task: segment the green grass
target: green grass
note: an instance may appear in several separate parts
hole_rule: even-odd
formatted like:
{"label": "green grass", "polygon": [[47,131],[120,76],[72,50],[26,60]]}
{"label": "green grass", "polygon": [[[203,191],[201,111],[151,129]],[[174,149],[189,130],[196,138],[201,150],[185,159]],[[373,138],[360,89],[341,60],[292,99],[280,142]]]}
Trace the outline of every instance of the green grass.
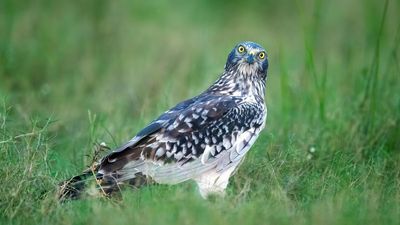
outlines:
{"label": "green grass", "polygon": [[[189,1],[151,1],[140,3],[133,1],[17,1],[3,0],[0,4],[0,224],[400,224],[400,27],[400,2],[393,0],[387,2],[369,0],[339,1],[314,0],[300,1],[204,1],[197,3]],[[243,165],[231,180],[226,198],[206,201],[199,197],[194,183],[189,182],[174,186],[155,186],[136,191],[124,191],[121,199],[89,199],[59,204],[52,192],[60,181],[81,171],[90,164],[95,143],[105,142],[114,148],[129,139],[156,116],[179,101],[199,93],[215,80],[222,70],[228,53],[235,44],[243,40],[254,40],[267,48],[270,64],[267,91],[268,119],[266,129],[249,153]]]}

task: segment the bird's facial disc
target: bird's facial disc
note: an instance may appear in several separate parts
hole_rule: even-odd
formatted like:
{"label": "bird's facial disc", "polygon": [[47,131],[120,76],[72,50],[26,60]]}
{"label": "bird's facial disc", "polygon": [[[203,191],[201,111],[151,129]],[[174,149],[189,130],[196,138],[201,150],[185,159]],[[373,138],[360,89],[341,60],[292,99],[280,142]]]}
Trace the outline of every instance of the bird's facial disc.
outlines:
{"label": "bird's facial disc", "polygon": [[235,47],[229,55],[227,63],[227,66],[232,66],[237,65],[238,70],[243,74],[251,74],[266,73],[267,68],[268,64],[267,56],[265,50],[259,45],[253,42],[242,42]]}

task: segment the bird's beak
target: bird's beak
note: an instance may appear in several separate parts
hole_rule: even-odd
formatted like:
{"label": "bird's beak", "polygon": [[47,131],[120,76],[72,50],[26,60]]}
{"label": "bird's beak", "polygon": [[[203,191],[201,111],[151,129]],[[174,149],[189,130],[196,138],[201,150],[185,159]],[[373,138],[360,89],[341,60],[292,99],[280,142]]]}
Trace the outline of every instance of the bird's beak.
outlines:
{"label": "bird's beak", "polygon": [[246,58],[246,62],[250,64],[253,64],[255,60],[254,59],[254,54],[250,53]]}

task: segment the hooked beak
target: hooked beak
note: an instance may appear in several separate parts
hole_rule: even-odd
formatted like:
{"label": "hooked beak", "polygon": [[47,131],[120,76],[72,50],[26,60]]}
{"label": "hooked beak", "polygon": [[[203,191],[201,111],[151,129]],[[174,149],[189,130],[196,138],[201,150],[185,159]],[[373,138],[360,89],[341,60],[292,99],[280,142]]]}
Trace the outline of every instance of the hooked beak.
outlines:
{"label": "hooked beak", "polygon": [[246,58],[246,62],[250,64],[253,64],[255,60],[254,59],[254,54],[252,54],[250,53]]}

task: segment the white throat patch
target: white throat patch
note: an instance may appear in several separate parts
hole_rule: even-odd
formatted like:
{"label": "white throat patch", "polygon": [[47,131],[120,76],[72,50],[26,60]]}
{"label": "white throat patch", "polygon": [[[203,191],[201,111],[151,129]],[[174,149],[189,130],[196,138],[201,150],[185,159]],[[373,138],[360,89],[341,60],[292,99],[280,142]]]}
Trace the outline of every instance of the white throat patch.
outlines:
{"label": "white throat patch", "polygon": [[258,65],[256,64],[240,63],[238,67],[238,71],[242,74],[247,75],[255,74],[257,73],[257,69]]}

